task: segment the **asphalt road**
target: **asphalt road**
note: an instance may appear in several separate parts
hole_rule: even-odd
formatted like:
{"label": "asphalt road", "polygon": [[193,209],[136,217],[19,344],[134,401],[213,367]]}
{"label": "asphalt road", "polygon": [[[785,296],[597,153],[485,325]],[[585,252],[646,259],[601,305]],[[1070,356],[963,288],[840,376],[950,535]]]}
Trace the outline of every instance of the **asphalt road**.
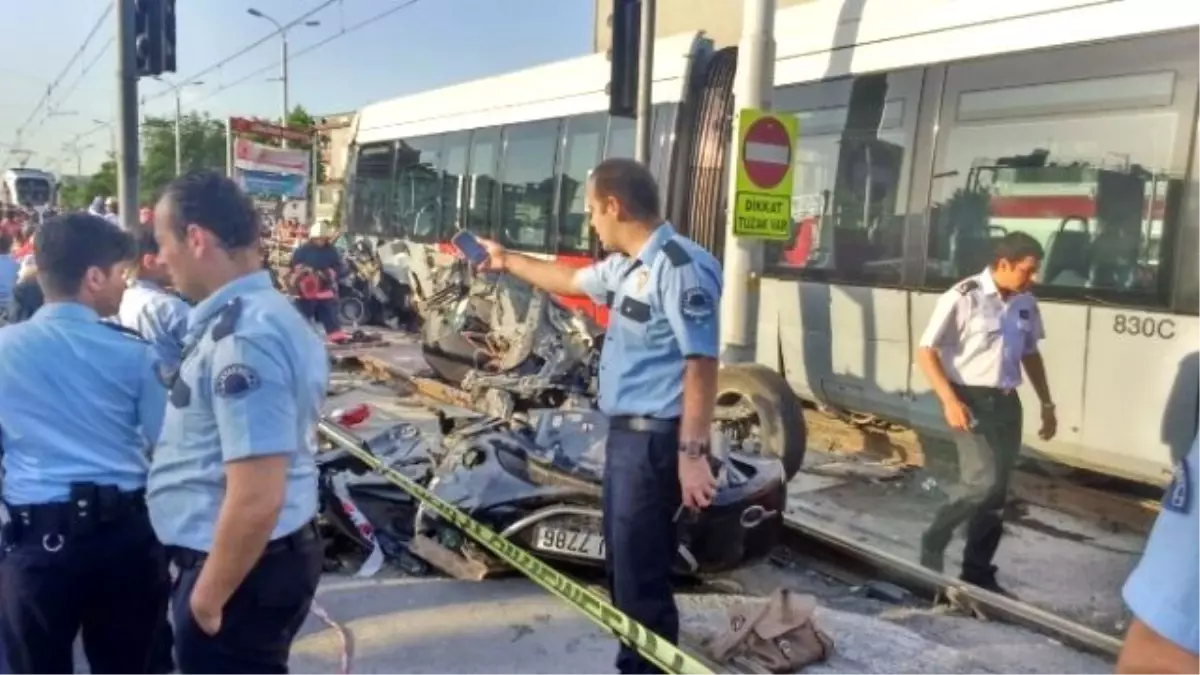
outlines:
{"label": "asphalt road", "polygon": [[[518,578],[466,583],[439,578],[388,578],[363,580],[331,576],[325,579],[316,601],[331,618],[345,626],[352,639],[351,673],[612,673],[616,642],[576,611],[529,582]],[[986,673],[990,672],[1089,673],[1111,672],[1111,663],[1070,649],[1023,629],[858,599],[823,602],[816,623],[834,639],[837,651],[828,662],[805,669],[816,673]],[[341,665],[342,644],[337,632],[313,615],[294,646],[291,667],[297,673],[337,673]],[[736,596],[683,595],[679,597],[685,632],[699,642],[719,631]],[[781,572],[775,581],[803,590],[813,590],[798,575]]]}

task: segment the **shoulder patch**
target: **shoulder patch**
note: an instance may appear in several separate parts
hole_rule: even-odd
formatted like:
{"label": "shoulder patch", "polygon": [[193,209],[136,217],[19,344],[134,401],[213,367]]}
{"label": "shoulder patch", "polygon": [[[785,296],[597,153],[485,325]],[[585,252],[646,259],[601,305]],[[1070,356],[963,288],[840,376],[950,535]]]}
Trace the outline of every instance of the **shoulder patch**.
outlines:
{"label": "shoulder patch", "polygon": [[979,282],[975,279],[971,278],[961,282],[954,287],[959,294],[964,295],[976,291],[979,287]]}
{"label": "shoulder patch", "polygon": [[681,312],[685,318],[697,322],[706,320],[713,316],[716,310],[716,302],[712,295],[702,287],[697,286],[686,289],[681,295]]}
{"label": "shoulder patch", "polygon": [[692,259],[690,255],[682,245],[678,241],[671,239],[666,242],[662,247],[662,251],[674,267],[679,267],[690,263]]}
{"label": "shoulder patch", "polygon": [[261,385],[261,379],[255,369],[248,365],[239,363],[227,366],[218,373],[214,381],[214,393],[218,396],[225,398],[236,398],[255,390]]}
{"label": "shoulder patch", "polygon": [[211,337],[214,342],[219,341],[233,334],[235,330],[243,308],[241,297],[235,297],[220,310],[216,320],[211,331]]}
{"label": "shoulder patch", "polygon": [[145,338],[136,330],[123,325],[108,321],[100,321],[99,323],[108,328],[136,339],[140,341],[146,342]]}
{"label": "shoulder patch", "polygon": [[1183,514],[1190,514],[1192,497],[1191,477],[1186,458],[1177,463],[1171,483],[1165,491],[1162,506],[1166,510],[1176,513]]}

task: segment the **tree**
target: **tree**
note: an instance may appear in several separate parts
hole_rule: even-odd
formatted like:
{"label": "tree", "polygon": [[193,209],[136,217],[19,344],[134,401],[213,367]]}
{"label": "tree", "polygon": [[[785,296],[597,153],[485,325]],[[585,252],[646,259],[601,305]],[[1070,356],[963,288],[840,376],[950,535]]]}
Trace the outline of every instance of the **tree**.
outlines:
{"label": "tree", "polygon": [[118,191],[117,164],[115,160],[110,159],[103,162],[99,170],[91,177],[87,183],[84,200],[85,204],[90,204],[94,197],[101,197],[116,196]]}
{"label": "tree", "polygon": [[[148,204],[153,203],[166,184],[175,176],[175,140],[174,119],[158,118],[147,118],[142,127],[142,158],[139,195],[141,203]],[[224,172],[226,165],[226,137],[224,124],[207,114],[191,113],[182,117],[180,123],[180,138],[183,151],[181,161],[183,172],[205,169],[210,169]]]}

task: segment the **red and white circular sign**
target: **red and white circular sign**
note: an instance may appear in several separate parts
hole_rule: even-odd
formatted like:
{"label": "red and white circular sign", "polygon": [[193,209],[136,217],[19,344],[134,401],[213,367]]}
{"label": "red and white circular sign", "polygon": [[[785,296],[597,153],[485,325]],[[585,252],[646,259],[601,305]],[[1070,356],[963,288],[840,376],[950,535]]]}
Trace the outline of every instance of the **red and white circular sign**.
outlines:
{"label": "red and white circular sign", "polygon": [[775,117],[764,117],[753,122],[747,130],[742,149],[742,161],[746,175],[759,189],[770,189],[776,187],[785,177],[792,163],[792,150],[787,130]]}

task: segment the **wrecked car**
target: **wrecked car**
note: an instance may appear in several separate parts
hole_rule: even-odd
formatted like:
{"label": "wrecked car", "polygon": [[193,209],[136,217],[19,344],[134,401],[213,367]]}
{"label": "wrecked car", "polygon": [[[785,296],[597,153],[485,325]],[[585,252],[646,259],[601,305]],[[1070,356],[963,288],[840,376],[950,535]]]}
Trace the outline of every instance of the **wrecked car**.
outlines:
{"label": "wrecked car", "polygon": [[[424,359],[440,379],[459,388],[474,402],[472,407],[502,420],[532,409],[554,407],[589,408],[595,398],[604,329],[584,314],[563,305],[548,294],[506,275],[474,275],[464,262],[458,261],[439,269],[422,304],[423,323],[421,337]],[[800,402],[780,373],[759,365],[740,365],[719,370],[715,419],[720,430],[747,453],[763,453],[781,460],[789,480],[801,467],[806,447],[806,427]]]}
{"label": "wrecked car", "polygon": [[[387,464],[483,524],[543,558],[589,566],[603,566],[605,545],[601,527],[601,484],[605,458],[606,418],[596,410],[551,408],[529,411],[528,422],[485,417],[443,421],[442,434],[427,434],[411,423],[401,423],[366,441],[368,449]],[[374,473],[343,449],[329,449],[319,454],[321,519],[335,546],[348,544],[362,552],[393,561],[408,572],[425,572],[430,566],[455,577],[480,579],[503,566],[486,551],[400,488]],[[784,469],[778,459],[744,452],[736,443],[721,441],[716,462],[719,486],[713,505],[695,515],[682,510],[678,519],[680,539],[676,570],[683,575],[703,575],[735,568],[767,556],[778,540],[786,497]]]}

